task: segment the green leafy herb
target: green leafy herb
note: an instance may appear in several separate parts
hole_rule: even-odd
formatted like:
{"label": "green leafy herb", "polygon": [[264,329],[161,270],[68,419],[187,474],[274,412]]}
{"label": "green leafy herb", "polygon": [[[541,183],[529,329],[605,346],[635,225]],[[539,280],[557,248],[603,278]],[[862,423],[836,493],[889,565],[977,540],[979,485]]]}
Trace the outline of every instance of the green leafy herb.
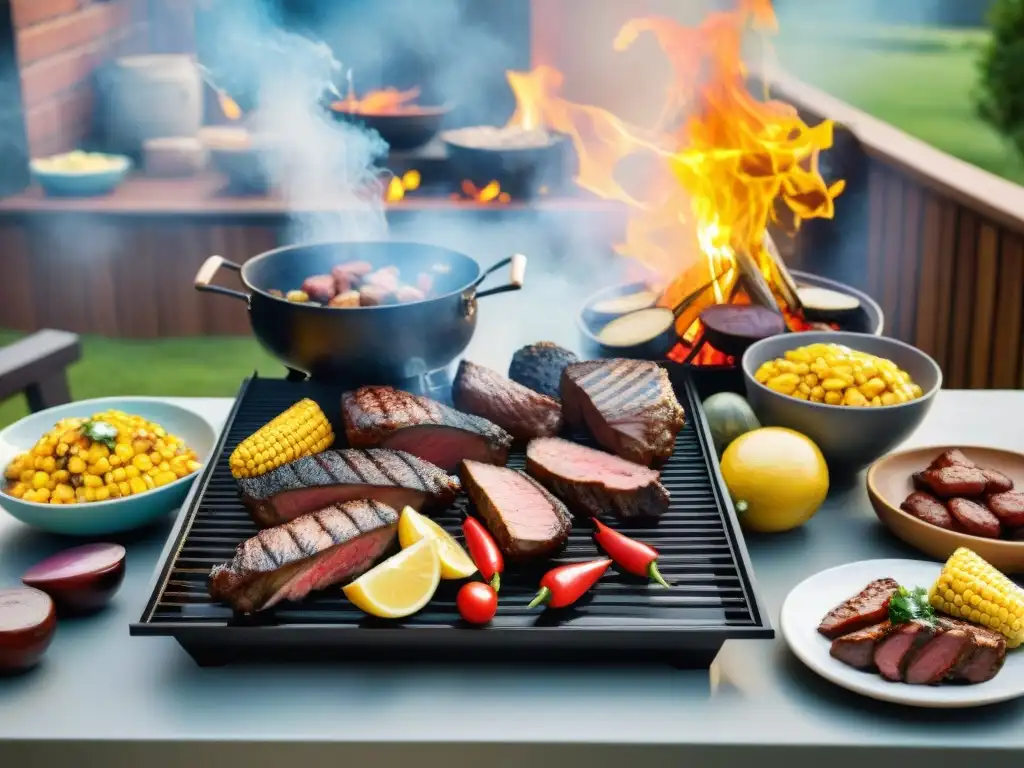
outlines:
{"label": "green leafy herb", "polygon": [[901,586],[891,599],[889,605],[889,619],[894,624],[901,624],[916,621],[923,622],[930,625],[935,623],[935,612],[928,599],[927,590],[923,587],[915,587],[911,591]]}
{"label": "green leafy herb", "polygon": [[112,450],[115,448],[117,435],[117,428],[107,422],[90,420],[82,426],[81,431],[83,435],[94,442],[104,444],[108,449]]}

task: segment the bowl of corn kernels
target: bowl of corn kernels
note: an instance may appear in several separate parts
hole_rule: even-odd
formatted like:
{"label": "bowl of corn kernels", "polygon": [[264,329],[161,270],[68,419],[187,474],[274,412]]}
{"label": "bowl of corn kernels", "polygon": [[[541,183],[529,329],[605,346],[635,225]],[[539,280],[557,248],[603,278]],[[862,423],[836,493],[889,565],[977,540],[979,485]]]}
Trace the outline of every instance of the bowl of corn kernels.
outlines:
{"label": "bowl of corn kernels", "polygon": [[924,352],[893,338],[838,331],[782,334],[755,343],[744,353],[742,364],[748,400],[762,425],[788,427],[804,434],[817,444],[832,470],[851,471],[862,469],[900,444],[921,424],[942,384],[942,373],[936,362]]}
{"label": "bowl of corn kernels", "polygon": [[180,506],[198,472],[213,450],[217,433],[207,421],[192,411],[156,398],[115,397],[81,401],[33,413],[0,432],[0,466],[4,469],[0,487],[0,507],[26,524],[50,532],[74,535],[99,535],[124,531],[150,524]]}

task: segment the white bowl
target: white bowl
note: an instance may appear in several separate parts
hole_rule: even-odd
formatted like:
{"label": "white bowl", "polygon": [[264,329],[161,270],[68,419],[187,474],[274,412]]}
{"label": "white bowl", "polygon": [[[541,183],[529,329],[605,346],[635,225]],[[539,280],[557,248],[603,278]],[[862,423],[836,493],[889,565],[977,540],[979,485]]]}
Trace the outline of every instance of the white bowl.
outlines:
{"label": "white bowl", "polygon": [[[0,492],[0,507],[18,520],[38,529],[60,534],[90,536],[126,531],[152,523],[180,506],[198,473],[193,473],[169,484],[138,495],[96,502],[63,505],[25,501]],[[0,466],[5,468],[15,455],[30,450],[40,438],[62,419],[73,417],[87,417],[102,411],[113,409],[140,416],[158,424],[181,439],[196,452],[199,461],[204,464],[210,458],[217,436],[213,427],[196,413],[158,398],[136,397],[111,397],[80,401],[52,408],[27,416],[0,432]]]}

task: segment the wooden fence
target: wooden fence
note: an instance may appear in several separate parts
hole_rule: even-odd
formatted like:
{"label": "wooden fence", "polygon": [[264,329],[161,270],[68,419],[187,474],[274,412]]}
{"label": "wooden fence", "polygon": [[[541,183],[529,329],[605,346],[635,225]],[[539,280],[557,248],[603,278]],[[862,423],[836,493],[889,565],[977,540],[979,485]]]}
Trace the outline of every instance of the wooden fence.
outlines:
{"label": "wooden fence", "polygon": [[796,266],[843,279],[865,290],[880,302],[886,317],[886,334],[913,344],[934,357],[942,368],[947,388],[1024,388],[1024,335],[1022,329],[1024,298],[1024,188],[948,155],[812,87],[779,73],[771,74],[773,91],[814,121],[827,117],[838,122],[836,144],[828,174],[848,178],[849,187],[837,203],[837,219],[812,223],[799,234],[793,258]]}

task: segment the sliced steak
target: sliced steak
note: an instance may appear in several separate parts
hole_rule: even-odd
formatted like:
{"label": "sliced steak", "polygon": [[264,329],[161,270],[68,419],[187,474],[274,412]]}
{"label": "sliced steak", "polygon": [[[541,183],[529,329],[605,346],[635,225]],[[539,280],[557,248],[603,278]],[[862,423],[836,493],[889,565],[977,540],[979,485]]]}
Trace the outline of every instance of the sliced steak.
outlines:
{"label": "sliced steak", "polygon": [[1024,492],[1018,491],[1009,491],[1001,493],[993,494],[987,497],[987,507],[1001,522],[1010,527],[1017,527],[1024,526]]}
{"label": "sliced steak", "polygon": [[567,422],[576,427],[585,427],[601,445],[625,459],[648,466],[662,463],[672,455],[676,435],[684,427],[685,413],[675,396],[666,371],[652,361],[610,359],[578,363],[567,366],[562,377],[563,411]]}
{"label": "sliced steak", "polygon": [[509,378],[514,381],[528,388],[557,400],[561,399],[561,381],[562,373],[569,364],[579,362],[579,358],[573,353],[549,341],[543,341],[520,348],[514,353],[509,368]]}
{"label": "sliced steak", "polygon": [[876,645],[874,655],[874,662],[881,675],[888,680],[898,682],[902,680],[907,664],[919,647],[932,638],[936,630],[923,623],[911,622],[898,626]]}
{"label": "sliced steak", "polygon": [[464,462],[460,471],[466,491],[504,555],[512,559],[549,556],[563,546],[570,532],[571,518],[565,506],[533,478],[520,471],[469,460]]}
{"label": "sliced steak", "polygon": [[994,631],[953,618],[944,617],[940,619],[940,624],[945,627],[967,631],[973,636],[973,646],[949,676],[952,680],[975,684],[991,680],[1001,669],[1006,657],[1007,650],[1005,637]]}
{"label": "sliced steak", "polygon": [[375,501],[359,500],[329,507],[297,518],[283,525],[263,530],[238,546],[233,561],[212,568],[208,586],[210,594],[214,599],[229,604],[237,611],[249,613],[269,609],[283,600],[299,601],[310,593],[357,576],[369,569],[389,548],[396,536],[398,516],[394,509]]}
{"label": "sliced steak", "polygon": [[453,383],[452,395],[455,406],[460,410],[487,419],[510,433],[515,439],[527,441],[533,438],[556,435],[562,430],[563,420],[561,405],[552,398],[534,391],[503,376],[492,369],[462,359]]}
{"label": "sliced steak", "polygon": [[566,503],[574,513],[589,516],[597,516],[609,510],[621,519],[659,516],[667,511],[670,499],[669,492],[659,481],[659,472],[614,455],[558,438],[539,438],[528,443],[526,471]]}
{"label": "sliced steak", "polygon": [[933,460],[927,469],[939,469],[952,466],[960,466],[973,468],[977,465],[974,462],[964,455],[962,451],[958,449],[952,449],[941,454]]}
{"label": "sliced steak", "polygon": [[455,470],[463,459],[505,465],[513,437],[502,428],[483,418],[461,412],[430,399],[386,386],[367,386],[341,396],[347,440],[352,447],[368,447],[377,446],[406,451],[449,471]]}
{"label": "sliced steak", "polygon": [[242,498],[256,523],[264,527],[279,525],[311,511],[355,499],[374,499],[397,510],[409,505],[419,511],[450,504],[461,489],[458,478],[447,474],[437,467],[409,453],[385,449],[324,451],[293,461],[259,477],[237,480]]}
{"label": "sliced steak", "polygon": [[889,601],[899,587],[898,583],[890,578],[882,578],[871,582],[860,592],[837,606],[824,617],[818,628],[819,633],[830,639],[882,622],[888,618]]}
{"label": "sliced steak", "polygon": [[984,492],[988,481],[984,474],[977,468],[955,465],[936,469],[930,469],[920,474],[920,479],[934,495],[943,498],[979,496]]}
{"label": "sliced steak", "polygon": [[984,506],[972,500],[960,498],[953,498],[948,501],[947,506],[954,519],[962,530],[972,535],[985,538],[999,538],[1001,531],[1001,526],[999,518]]}
{"label": "sliced steak", "polygon": [[889,620],[881,622],[841,636],[833,640],[830,650],[830,656],[854,668],[871,671],[874,667],[874,651],[876,646],[893,628]]}
{"label": "sliced steak", "polygon": [[962,661],[971,654],[974,646],[973,634],[965,629],[953,628],[940,630],[933,638],[928,641],[909,659],[905,669],[904,678],[905,682],[912,685],[933,685],[939,683],[956,670]]}
{"label": "sliced steak", "polygon": [[944,504],[928,493],[917,491],[909,495],[906,500],[900,504],[900,508],[921,520],[930,524],[949,530],[955,530],[954,519]]}

